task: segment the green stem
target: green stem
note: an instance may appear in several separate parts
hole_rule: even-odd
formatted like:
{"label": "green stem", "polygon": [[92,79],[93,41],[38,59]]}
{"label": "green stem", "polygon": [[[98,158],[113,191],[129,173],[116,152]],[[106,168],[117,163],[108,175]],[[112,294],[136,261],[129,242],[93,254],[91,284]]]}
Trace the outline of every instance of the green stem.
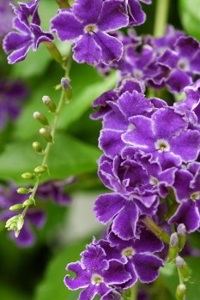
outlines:
{"label": "green stem", "polygon": [[[61,94],[60,98],[55,114],[51,128],[51,135],[54,142],[56,130],[59,117],[63,106],[66,101],[66,95],[64,90],[63,88]],[[51,148],[53,144],[53,143],[48,142],[46,147],[44,151],[44,155],[43,160],[41,166],[46,166]],[[37,178],[34,187],[32,188],[32,192],[29,197],[30,199],[34,199],[38,188],[40,183],[40,176],[42,175],[37,175]],[[71,64],[71,54],[70,57],[68,59],[67,64],[65,70],[65,76],[68,77],[69,75],[70,68]],[[30,206],[26,206],[22,213],[23,217],[27,214],[29,207]]]}
{"label": "green stem", "polygon": [[154,35],[155,37],[159,37],[163,35],[165,30],[166,22],[167,24],[168,16],[169,6],[170,0],[157,0],[156,9],[155,18],[154,31]]}
{"label": "green stem", "polygon": [[169,244],[169,242],[170,238],[168,233],[166,232],[155,223],[150,217],[146,216],[143,220],[143,222],[149,230],[153,233],[162,241],[167,244]]}
{"label": "green stem", "polygon": [[69,2],[67,1],[69,0],[56,0],[56,1],[58,4],[60,8],[69,8],[70,6]]}
{"label": "green stem", "polygon": [[131,289],[131,296],[130,300],[136,300],[137,298],[137,284],[134,284],[132,288]]}

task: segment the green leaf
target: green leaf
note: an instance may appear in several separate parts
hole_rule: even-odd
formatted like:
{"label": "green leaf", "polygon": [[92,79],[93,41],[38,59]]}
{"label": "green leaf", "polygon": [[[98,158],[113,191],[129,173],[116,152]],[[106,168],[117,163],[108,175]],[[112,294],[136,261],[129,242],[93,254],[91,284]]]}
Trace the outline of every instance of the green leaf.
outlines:
{"label": "green leaf", "polygon": [[200,0],[179,0],[180,14],[182,23],[184,28],[187,33],[198,39],[200,39],[200,32],[199,28],[200,20]]}
{"label": "green leaf", "polygon": [[[48,163],[50,174],[42,176],[42,180],[58,179],[62,179],[66,178],[70,176],[74,176],[96,170],[96,160],[100,157],[100,152],[97,148],[84,143],[70,136],[69,136],[60,133],[56,135],[55,143],[50,151]],[[0,157],[0,179],[10,180],[11,179],[15,181],[19,184],[23,183],[28,184],[21,177],[21,173],[28,171],[32,171],[36,166],[41,164],[42,157],[36,154],[32,149],[31,145],[33,140],[16,141],[6,146],[5,150]]]}
{"label": "green leaf", "polygon": [[[188,299],[195,300],[199,300],[200,290],[200,274],[199,270],[200,262],[200,257],[188,257],[183,259],[187,260],[186,261],[191,271],[191,283],[189,282],[186,284],[187,288],[186,298]],[[172,297],[174,297],[177,286],[179,283],[177,270],[175,266],[175,265],[170,264],[166,264],[165,268],[161,270],[161,278],[164,280],[166,288],[168,289],[171,294]]]}
{"label": "green leaf", "polygon": [[0,287],[0,299],[5,300],[12,300],[10,299],[19,300],[27,300],[27,298],[28,296],[23,294],[23,293],[17,290],[13,289],[13,286],[12,289],[10,285],[6,286],[5,284],[1,284]]}
{"label": "green leaf", "polygon": [[48,66],[51,61],[51,57],[47,50],[43,45],[40,45],[39,49],[35,52],[34,53],[31,49],[28,54],[28,55],[25,60],[13,65],[12,70],[12,76],[26,79],[33,76],[37,76],[43,74],[46,70]]}
{"label": "green leaf", "polygon": [[63,282],[64,276],[68,273],[65,269],[66,265],[71,262],[77,261],[80,257],[80,253],[85,249],[86,241],[81,241],[71,245],[70,245],[58,253],[55,254],[55,256],[48,266],[44,280],[38,287],[35,295],[34,300],[48,300],[52,299],[65,300],[76,300],[78,297],[79,291],[70,291],[64,286]]}

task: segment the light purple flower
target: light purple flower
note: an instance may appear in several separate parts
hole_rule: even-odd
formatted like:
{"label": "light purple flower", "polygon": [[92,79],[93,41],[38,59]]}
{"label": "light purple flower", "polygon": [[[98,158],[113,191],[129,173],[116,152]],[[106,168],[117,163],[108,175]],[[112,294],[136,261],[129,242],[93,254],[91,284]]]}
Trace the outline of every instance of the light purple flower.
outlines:
{"label": "light purple flower", "polygon": [[38,15],[37,10],[39,4],[39,0],[34,0],[27,3],[20,3],[18,8],[14,7],[14,11],[16,16],[13,22],[13,28],[16,31],[11,32],[4,38],[3,45],[4,51],[7,53],[12,53],[8,57],[8,63],[12,64],[16,63],[25,59],[30,49],[36,51],[39,46],[41,42],[52,42],[53,38],[52,34],[43,31],[40,27],[40,20]]}
{"label": "light purple flower", "polygon": [[126,13],[126,7],[124,1],[118,0],[77,0],[73,6],[69,10],[64,9],[59,10],[57,16],[52,21],[52,30],[56,32],[61,41],[69,40],[73,40],[73,57],[77,62],[81,63],[85,62],[93,65],[101,62],[108,64],[115,60],[119,60],[123,53],[123,45],[118,39],[110,35],[109,32],[128,26],[128,17]]}

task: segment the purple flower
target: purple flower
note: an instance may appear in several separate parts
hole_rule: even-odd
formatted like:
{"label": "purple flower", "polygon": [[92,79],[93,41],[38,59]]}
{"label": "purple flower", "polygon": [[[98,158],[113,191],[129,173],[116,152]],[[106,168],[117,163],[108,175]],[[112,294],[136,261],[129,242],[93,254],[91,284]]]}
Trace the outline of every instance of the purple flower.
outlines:
{"label": "purple flower", "polygon": [[159,273],[159,268],[163,266],[163,261],[154,254],[155,252],[159,252],[164,248],[163,243],[150,232],[144,228],[140,228],[140,238],[135,240],[124,241],[119,238],[111,232],[108,236],[108,241],[101,240],[98,242],[105,252],[109,261],[118,261],[124,264],[126,268],[131,274],[131,279],[123,285],[123,288],[128,288],[132,286],[138,279],[144,283],[149,283],[154,281],[158,277]]}
{"label": "purple flower", "polygon": [[6,0],[1,0],[0,7],[0,42],[4,36],[12,29],[12,23],[14,15],[12,10],[10,6],[10,1]]}
{"label": "purple flower", "polygon": [[195,162],[190,164],[189,164],[187,169],[181,169],[176,171],[175,177],[175,181],[173,187],[176,196],[176,200],[180,203],[180,205],[175,213],[169,221],[169,223],[184,224],[188,232],[193,232],[199,229],[200,225],[200,163]]}
{"label": "purple flower", "polygon": [[136,116],[129,118],[130,123],[133,125],[133,129],[123,134],[122,139],[123,141],[131,146],[135,149],[140,150],[145,153],[151,153],[153,161],[159,161],[162,165],[166,165],[166,162],[172,161],[176,165],[180,165],[181,161],[188,162],[194,160],[198,157],[199,150],[200,144],[200,135],[197,130],[193,130],[187,129],[188,124],[184,120],[182,116],[174,111],[174,108],[162,108],[158,110],[153,114],[151,118],[148,118],[144,116]]}
{"label": "purple flower", "polygon": [[76,274],[76,278],[71,278],[67,275],[64,280],[65,285],[71,290],[76,290],[81,288],[84,290],[80,293],[79,300],[88,300],[93,299],[97,294],[103,299],[111,299],[107,296],[116,290],[112,286],[126,283],[132,276],[124,269],[123,263],[116,261],[108,261],[104,249],[100,245],[94,244],[89,245],[85,251],[81,253],[81,262],[70,263],[67,267],[68,270],[73,272]]}
{"label": "purple flower", "polygon": [[27,88],[22,82],[18,81],[13,81],[6,79],[1,79],[0,82],[0,129],[1,129],[5,126],[7,122],[11,120],[15,120],[19,115],[20,113],[21,107],[24,101],[28,94],[28,92]]}
{"label": "purple flower", "polygon": [[41,42],[50,42],[53,40],[53,36],[49,33],[43,31],[40,27],[40,20],[38,15],[37,10],[39,4],[39,0],[34,0],[27,3],[20,3],[19,8],[13,7],[16,16],[13,22],[13,28],[17,31],[10,32],[4,39],[3,45],[5,53],[12,53],[8,57],[8,62],[11,64],[24,60],[27,55],[29,50],[31,49],[35,52],[39,46]]}
{"label": "purple flower", "polygon": [[70,195],[65,192],[65,187],[70,184],[74,181],[74,178],[69,178],[69,179],[62,181],[49,181],[39,186],[36,196],[41,199],[44,200],[52,199],[56,204],[60,205],[65,206],[70,204],[72,200],[70,196]]}
{"label": "purple flower", "polygon": [[115,60],[119,60],[123,53],[123,44],[116,38],[110,35],[109,32],[119,29],[128,25],[128,18],[124,1],[118,0],[77,0],[70,10],[59,10],[58,14],[52,21],[52,30],[56,32],[56,33],[62,41],[69,40],[73,40],[73,57],[77,62],[81,63],[85,62],[93,65],[101,62],[108,64]]}
{"label": "purple flower", "polygon": [[169,74],[166,79],[166,84],[170,91],[177,93],[181,92],[183,88],[192,83],[192,79],[196,74],[200,74],[200,43],[191,37],[180,37],[176,43],[175,50],[167,49],[162,56],[158,59],[159,64],[165,66],[169,69]]}
{"label": "purple flower", "polygon": [[151,4],[152,1],[150,0],[128,0],[128,5],[129,21],[129,25],[133,26],[137,26],[143,24],[145,22],[146,18],[146,16],[142,9],[140,2],[142,2],[146,4]]}

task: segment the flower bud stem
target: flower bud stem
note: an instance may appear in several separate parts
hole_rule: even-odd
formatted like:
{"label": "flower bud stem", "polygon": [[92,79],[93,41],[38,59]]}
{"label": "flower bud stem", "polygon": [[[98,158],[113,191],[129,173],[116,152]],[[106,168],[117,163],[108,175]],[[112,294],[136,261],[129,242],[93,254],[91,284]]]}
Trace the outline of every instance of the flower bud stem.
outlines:
{"label": "flower bud stem", "polygon": [[170,238],[168,233],[166,232],[155,223],[150,217],[146,216],[143,220],[143,222],[149,230],[153,233],[162,241],[166,244],[169,244]]}
{"label": "flower bud stem", "polygon": [[56,1],[58,4],[60,8],[69,8],[70,6],[69,2],[67,1],[69,0],[56,0]]}
{"label": "flower bud stem", "polygon": [[159,37],[163,35],[165,30],[166,22],[167,24],[168,15],[170,0],[157,0],[156,9],[155,19],[154,30],[154,35],[155,37]]}

